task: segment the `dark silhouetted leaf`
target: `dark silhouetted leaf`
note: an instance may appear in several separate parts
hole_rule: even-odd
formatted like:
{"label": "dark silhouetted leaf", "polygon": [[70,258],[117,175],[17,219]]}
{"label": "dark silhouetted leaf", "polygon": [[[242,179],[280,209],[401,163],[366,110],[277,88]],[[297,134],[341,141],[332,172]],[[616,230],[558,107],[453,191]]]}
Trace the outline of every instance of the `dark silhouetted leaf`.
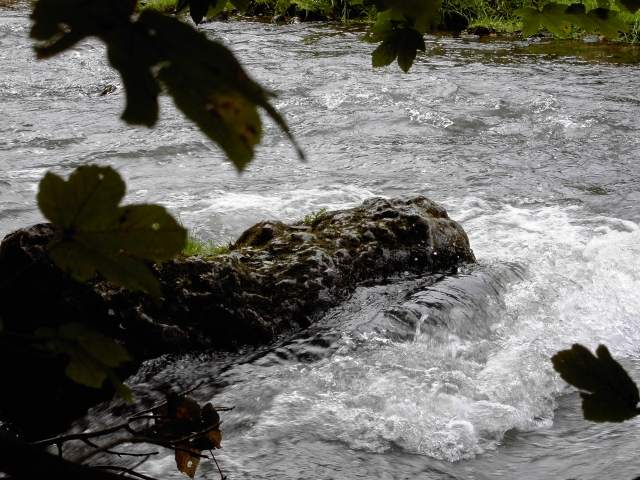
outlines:
{"label": "dark silhouetted leaf", "polygon": [[36,336],[44,341],[46,348],[55,353],[68,356],[69,362],[65,371],[68,377],[74,381],[83,385],[95,388],[101,388],[106,378],[110,380],[121,396],[127,400],[131,399],[130,390],[119,381],[113,370],[114,369],[131,360],[131,358],[125,348],[112,339],[90,329],[85,325],[77,323],[62,324],[58,329],[50,328],[42,328],[36,331]]}
{"label": "dark silhouetted leaf", "polygon": [[396,43],[391,40],[385,40],[376,48],[372,54],[372,63],[373,67],[381,67],[389,65],[397,58],[398,52]]}
{"label": "dark silhouetted leaf", "polygon": [[637,387],[622,366],[612,358],[608,350],[604,345],[600,345],[596,351],[597,357],[582,345],[574,344],[570,350],[564,350],[559,352],[551,358],[555,369],[565,381],[579,389],[583,402],[583,411],[586,419],[597,422],[620,422],[632,418],[640,413],[637,407],[640,397]]}
{"label": "dark silhouetted leaf", "polygon": [[159,86],[152,73],[153,66],[158,60],[153,47],[146,36],[137,28],[124,29],[120,34],[114,36],[112,41],[108,45],[108,58],[112,66],[119,71],[125,88],[126,96],[126,106],[121,118],[127,123],[152,127],[157,122],[159,109],[158,102]]}
{"label": "dark silhouetted leaf", "polygon": [[190,0],[177,0],[176,7],[176,12],[178,13],[182,11],[189,6]]}
{"label": "dark silhouetted leaf", "polygon": [[585,5],[578,3],[569,5],[554,3],[547,3],[540,12],[537,8],[527,7],[516,10],[515,14],[522,18],[523,26],[522,32],[524,36],[530,36],[542,29],[546,30],[559,37],[566,36],[571,32],[570,26],[574,25],[587,32],[600,33],[610,38],[617,38],[620,32],[628,31],[630,27],[615,11],[601,7],[586,12]]}
{"label": "dark silhouetted leaf", "polygon": [[568,7],[567,5],[555,3],[548,3],[543,7],[542,11],[532,7],[526,7],[516,10],[514,13],[522,18],[523,25],[522,34],[527,37],[532,36],[542,29],[550,32],[558,36],[566,35],[571,24],[570,18],[566,13],[569,7],[572,11],[577,12],[577,7],[573,6]]}
{"label": "dark silhouetted leaf", "polygon": [[[250,79],[232,53],[220,43],[210,40],[184,23],[151,11],[144,11],[138,21],[155,32],[155,40],[166,55],[166,60],[158,70],[158,76],[174,99],[176,104],[209,138],[218,143],[238,169],[242,170],[253,157],[255,145],[261,140],[262,126],[257,107],[263,108],[293,142],[292,137],[285,122],[269,102],[270,94]],[[191,45],[186,50],[182,45]]]}
{"label": "dark silhouetted leaf", "polygon": [[106,43],[108,50],[108,57],[111,65],[119,71],[126,89],[127,99],[126,107],[122,117],[128,123],[152,126],[156,123],[158,115],[158,106],[157,102],[158,86],[151,72],[153,64],[159,61],[147,34],[130,21],[135,8],[136,0],[39,0],[35,5],[32,16],[34,23],[30,35],[40,42],[34,47],[39,58],[48,58],[72,47],[80,41],[89,36],[96,36]]}
{"label": "dark silhouetted leaf", "polygon": [[625,22],[615,11],[604,8],[596,8],[588,12],[584,24],[580,26],[586,30],[600,33],[606,37],[614,39],[619,37],[620,32],[625,32],[630,30],[630,25]]}
{"label": "dark silhouetted leaf", "polygon": [[166,405],[155,412],[159,416],[156,422],[156,431],[167,437],[174,438],[193,437],[188,440],[181,441],[176,447],[175,459],[177,467],[180,471],[193,478],[199,465],[201,451],[221,448],[222,434],[220,430],[220,418],[218,413],[211,403],[207,403],[201,408],[197,402],[188,396],[173,394],[167,395]]}
{"label": "dark silhouetted leaf", "polygon": [[424,52],[426,48],[423,36],[415,30],[411,29],[406,29],[401,32],[399,40],[398,57],[398,64],[405,73],[408,72],[412,65],[416,56],[418,50],[423,51]]}
{"label": "dark silhouetted leaf", "polygon": [[525,37],[529,37],[535,34],[540,30],[542,22],[541,16],[542,17],[541,13],[538,9],[531,7],[523,7],[515,10],[514,14],[518,16],[522,19],[523,28],[522,29],[522,35]]}
{"label": "dark silhouetted leaf", "polygon": [[423,36],[416,30],[408,28],[388,30],[384,35],[385,37],[381,44],[375,49],[372,55],[372,63],[374,67],[382,67],[390,64],[397,58],[399,67],[405,72],[408,72],[416,56],[418,50],[425,51],[425,44]]}
{"label": "dark silhouetted leaf", "polygon": [[222,434],[220,430],[220,418],[218,413],[210,402],[204,405],[201,411],[202,425],[207,431],[204,435],[198,438],[194,439],[192,444],[194,448],[201,450],[209,450],[221,448]]}
{"label": "dark silhouetted leaf", "polygon": [[378,9],[376,20],[366,37],[367,41],[376,42],[382,42],[374,51],[372,55],[372,66],[377,67],[389,65],[397,58],[399,67],[406,73],[411,68],[418,50],[425,50],[423,35],[434,23],[439,16],[441,5],[440,0],[412,0],[408,1],[396,0],[385,0],[375,3]]}
{"label": "dark silhouetted leaf", "polygon": [[[294,145],[301,159],[304,155],[291,134],[285,121],[268,100],[273,96],[249,78],[229,49],[220,43],[209,39],[178,19],[146,8],[137,18],[133,16],[136,0],[39,0],[34,7],[31,36],[39,42],[35,48],[40,58],[46,58],[68,49],[87,37],[96,36],[106,44],[110,63],[121,75],[126,95],[126,106],[121,118],[129,123],[152,127],[158,120],[158,95],[162,84],[174,98],[176,104],[207,136],[221,147],[239,170],[243,169],[253,157],[255,147],[262,139],[262,125],[258,109],[262,108],[282,130]],[[207,13],[216,14],[227,6],[227,0],[177,0],[176,9],[181,10],[189,6],[191,15],[197,24]],[[247,0],[233,0],[233,5],[240,10],[246,8]]]}
{"label": "dark silhouetted leaf", "polygon": [[619,0],[620,3],[628,10],[633,13],[634,13],[640,9],[640,0]]}
{"label": "dark silhouetted leaf", "polygon": [[54,174],[48,172],[40,184],[38,202],[42,213],[58,228],[59,233],[49,245],[50,258],[61,268],[80,280],[87,280],[98,272],[108,280],[133,290],[142,290],[156,296],[161,295],[159,283],[143,260],[163,261],[171,258],[180,252],[186,242],[186,232],[163,207],[155,205],[140,205],[118,206],[125,193],[125,185],[119,175],[111,167],[85,166],[75,170],[66,181]]}
{"label": "dark silhouetted leaf", "polygon": [[230,0],[234,7],[240,11],[242,12],[246,10],[249,6],[250,0]]}
{"label": "dark silhouetted leaf", "polygon": [[210,4],[210,0],[189,0],[189,7],[190,15],[193,20],[196,24],[200,23],[207,13]]}
{"label": "dark silhouetted leaf", "polygon": [[565,13],[569,15],[582,15],[586,14],[586,8],[584,4],[578,3],[574,3],[570,5],[566,9]]}

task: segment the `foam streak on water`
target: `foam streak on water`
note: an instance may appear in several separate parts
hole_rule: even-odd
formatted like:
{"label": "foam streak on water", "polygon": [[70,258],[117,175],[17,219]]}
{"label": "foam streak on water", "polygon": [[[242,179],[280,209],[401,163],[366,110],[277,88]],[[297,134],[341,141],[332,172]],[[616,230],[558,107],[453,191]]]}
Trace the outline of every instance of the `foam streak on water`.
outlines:
{"label": "foam streak on water", "polygon": [[[205,381],[198,398],[237,407],[224,415],[224,449],[219,458],[231,479],[484,478],[632,478],[637,475],[638,421],[617,425],[590,425],[580,418],[578,398],[552,371],[549,356],[577,341],[593,348],[602,342],[640,380],[640,184],[637,80],[639,67],[544,57],[505,41],[486,44],[432,38],[409,76],[392,69],[370,70],[369,45],[358,42],[359,32],[313,25],[276,26],[253,23],[212,23],[203,28],[232,46],[256,78],[279,94],[277,101],[311,160],[301,164],[282,135],[270,123],[255,162],[242,177],[163,97],[161,123],[154,131],[126,127],[116,119],[124,101],[122,91],[98,97],[105,84],[121,85],[97,43],[91,42],[45,65],[35,62],[29,52],[25,13],[0,12],[0,100],[0,233],[40,220],[34,199],[38,179],[48,168],[65,174],[86,161],[116,166],[128,180],[130,201],[162,201],[199,235],[220,242],[231,239],[249,225],[264,218],[295,219],[321,207],[337,208],[356,204],[373,195],[424,194],[443,204],[468,232],[479,263],[451,277],[399,278],[387,285],[360,288],[349,301],[326,314],[310,331],[256,353],[206,355],[150,362],[131,382],[143,399],[162,386]],[[165,478],[179,478],[169,454],[147,463],[145,472]],[[108,406],[101,406],[86,421],[95,424],[111,420]],[[204,474],[216,476],[212,466],[204,464]]]}

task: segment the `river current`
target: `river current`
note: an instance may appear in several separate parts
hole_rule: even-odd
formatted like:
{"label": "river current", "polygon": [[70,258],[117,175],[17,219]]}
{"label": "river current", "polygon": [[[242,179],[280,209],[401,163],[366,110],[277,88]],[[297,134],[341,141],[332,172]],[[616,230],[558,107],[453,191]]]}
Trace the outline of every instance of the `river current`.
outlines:
{"label": "river current", "polygon": [[[554,374],[549,357],[577,341],[593,349],[601,342],[640,380],[640,96],[638,85],[640,66],[616,63],[616,50],[599,49],[594,60],[555,54],[514,42],[430,37],[410,74],[401,74],[396,66],[372,71],[369,45],[360,41],[360,30],[315,24],[275,25],[249,22],[209,23],[201,28],[231,47],[254,77],[279,95],[275,101],[309,157],[301,164],[285,137],[269,122],[254,162],[242,175],[164,97],[157,129],[129,128],[118,119],[125,100],[117,74],[108,67],[102,47],[92,40],[49,62],[36,62],[28,38],[29,19],[24,11],[0,11],[0,235],[42,220],[34,202],[38,181],[47,169],[66,174],[86,162],[115,166],[128,181],[128,201],[162,202],[199,237],[217,242],[231,241],[245,228],[262,219],[294,220],[321,208],[332,209],[355,205],[368,197],[423,194],[444,205],[468,233],[479,264],[435,283],[425,278],[402,277],[386,285],[362,287],[344,304],[330,311],[308,331],[260,351],[152,360],[130,382],[140,398],[158,398],[161,387],[202,384],[197,399],[236,407],[223,415],[223,448],[216,457],[230,479],[603,479],[629,479],[639,475],[640,420],[617,424],[593,424],[581,419],[579,396]],[[169,452],[150,460],[140,471],[160,478],[181,478]],[[88,426],[112,421],[109,406],[99,406],[86,420]],[[202,478],[216,478],[215,465],[201,465]],[[99,95],[110,84],[118,87],[113,95]]]}

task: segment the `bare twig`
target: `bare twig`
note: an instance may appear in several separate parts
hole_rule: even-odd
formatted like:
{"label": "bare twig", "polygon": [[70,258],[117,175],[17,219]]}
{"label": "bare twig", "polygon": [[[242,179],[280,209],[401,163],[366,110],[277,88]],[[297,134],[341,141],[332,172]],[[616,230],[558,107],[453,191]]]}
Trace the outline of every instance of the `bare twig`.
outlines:
{"label": "bare twig", "polygon": [[[49,438],[32,443],[32,447],[45,447],[55,445],[58,449],[58,456],[62,458],[63,445],[69,441],[80,441],[92,448],[73,461],[81,465],[99,454],[106,454],[119,456],[142,457],[142,460],[132,467],[125,467],[101,465],[96,467],[86,466],[95,470],[108,470],[119,472],[119,476],[126,475],[144,480],[155,480],[134,470],[148,460],[151,455],[158,455],[158,451],[136,453],[123,451],[114,448],[120,445],[127,444],[131,445],[143,443],[158,446],[177,452],[186,452],[192,457],[208,459],[213,459],[220,475],[221,480],[226,479],[212,451],[210,457],[201,453],[199,448],[191,446],[193,441],[202,440],[208,440],[207,434],[220,428],[221,422],[206,427],[198,431],[192,431],[185,435],[185,427],[189,429],[194,428],[193,419],[183,419],[157,413],[159,409],[167,405],[166,401],[134,414],[125,421],[111,427],[90,432],[68,434]],[[102,445],[97,443],[93,439],[117,434],[121,434]],[[213,411],[227,411],[234,410],[234,406],[214,406]],[[151,421],[155,421],[154,425],[143,425],[133,428],[137,421]],[[178,397],[183,397],[198,388],[201,383],[179,394]],[[205,426],[198,419],[199,426]],[[181,421],[188,422],[183,425]]]}
{"label": "bare twig", "polygon": [[[166,400],[147,409],[141,411],[135,414],[130,418],[135,419],[141,416],[152,412],[167,405],[167,401]],[[194,391],[202,386],[203,382],[199,382],[193,387],[182,392],[178,393],[178,397],[182,397]]]}
{"label": "bare twig", "polygon": [[73,434],[63,435],[42,440],[31,443],[31,445],[41,447],[53,445],[59,445],[71,440],[78,440],[83,441],[87,439],[108,435],[112,434],[124,429],[127,429],[129,421],[109,428],[92,432],[79,433]]}
{"label": "bare twig", "polygon": [[211,457],[214,461],[215,463],[221,478],[221,480],[226,480],[226,476],[223,473],[212,450],[209,450]]}
{"label": "bare twig", "polygon": [[101,465],[97,466],[90,467],[98,470],[109,470],[114,471],[121,472],[121,475],[128,475],[139,478],[145,480],[156,480],[155,478],[139,473],[134,470],[135,467],[131,468],[124,467],[118,466]]}
{"label": "bare twig", "polygon": [[187,442],[194,439],[202,436],[214,430],[218,430],[222,422],[220,422],[215,425],[208,427],[207,428],[190,434],[186,436],[171,440],[169,438],[170,443],[175,444]]}
{"label": "bare twig", "polygon": [[178,445],[179,441],[172,441],[151,437],[123,437],[118,439],[117,439],[106,445],[91,451],[76,459],[75,462],[82,464],[98,454],[103,453],[112,453],[111,449],[117,446],[125,444],[134,444],[145,443],[162,447],[175,451],[182,451],[190,453],[193,456],[206,459],[210,458],[205,455],[199,454],[187,448],[184,448]]}

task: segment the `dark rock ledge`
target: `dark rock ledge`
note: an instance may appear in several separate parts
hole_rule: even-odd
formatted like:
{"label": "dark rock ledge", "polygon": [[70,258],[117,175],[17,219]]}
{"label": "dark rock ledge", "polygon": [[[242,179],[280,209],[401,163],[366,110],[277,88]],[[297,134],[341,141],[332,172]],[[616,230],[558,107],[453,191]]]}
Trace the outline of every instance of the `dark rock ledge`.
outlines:
{"label": "dark rock ledge", "polygon": [[[53,232],[51,225],[41,224],[9,234],[0,245],[0,316],[7,330],[30,333],[39,327],[71,322],[88,322],[95,328],[122,341],[139,362],[165,353],[189,351],[202,348],[233,349],[241,345],[266,343],[279,335],[308,326],[325,310],[347,298],[358,285],[381,281],[404,272],[418,273],[447,272],[461,264],[475,261],[467,236],[459,224],[450,219],[443,208],[425,197],[406,200],[374,198],[366,201],[359,207],[325,213],[309,224],[300,222],[289,225],[279,222],[261,222],[246,230],[226,254],[210,258],[179,258],[154,267],[165,294],[159,302],[141,294],[133,294],[100,281],[80,285],[55,267],[46,256],[45,248]],[[20,398],[38,397],[33,388],[42,388],[61,401],[69,396],[69,384],[52,371],[63,366],[51,362],[51,373],[38,361],[20,366],[19,372],[10,367],[12,351],[0,352],[0,376],[24,391]],[[0,409],[11,415],[30,406],[0,398]],[[88,405],[92,395],[80,389]]]}

